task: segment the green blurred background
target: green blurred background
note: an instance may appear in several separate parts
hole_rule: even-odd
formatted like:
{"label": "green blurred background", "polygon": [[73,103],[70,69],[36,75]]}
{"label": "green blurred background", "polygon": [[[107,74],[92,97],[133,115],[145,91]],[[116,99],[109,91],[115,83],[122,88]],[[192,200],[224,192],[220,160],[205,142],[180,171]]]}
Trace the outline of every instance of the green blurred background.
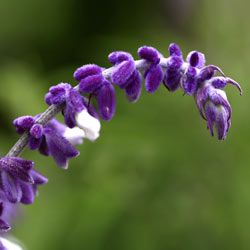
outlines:
{"label": "green blurred background", "polygon": [[219,65],[226,74],[240,82],[245,94],[242,98],[231,86],[226,89],[234,111],[232,126],[226,141],[220,142],[210,136],[205,123],[199,115],[193,99],[187,96],[183,97],[181,91],[170,93],[162,86],[154,96],[144,92],[137,104],[128,104],[122,92],[117,90],[117,114],[111,122],[102,124],[101,137],[94,143],[86,141],[80,148],[81,154],[79,158],[72,160],[68,172],[57,168],[52,160],[27,151],[24,156],[35,161],[38,169],[49,178],[49,185],[40,188],[40,195],[32,206],[23,207],[21,216],[12,233],[30,250],[59,250],[77,249],[100,250],[172,250],[250,249],[250,153],[249,110],[250,104],[249,91],[250,43],[249,14],[250,2],[246,0],[144,0],[139,1],[47,0],[0,0],[0,95],[1,139],[0,150],[3,155],[18,138],[11,124],[12,118],[27,114],[33,115],[46,109],[42,98],[50,86],[62,81],[74,83],[71,74],[77,66],[93,62],[109,68],[107,56],[112,50],[127,50],[135,56],[138,47],[144,45],[156,46],[166,56],[169,43],[178,42],[186,55],[189,50],[200,50],[206,54],[208,63]]}

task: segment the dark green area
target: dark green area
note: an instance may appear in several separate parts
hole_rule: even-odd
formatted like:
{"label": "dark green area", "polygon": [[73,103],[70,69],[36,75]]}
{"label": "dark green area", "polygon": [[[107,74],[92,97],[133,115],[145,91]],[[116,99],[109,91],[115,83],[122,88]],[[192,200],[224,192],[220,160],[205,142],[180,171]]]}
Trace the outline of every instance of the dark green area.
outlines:
{"label": "dark green area", "polygon": [[206,54],[207,62],[221,67],[226,74],[240,82],[244,90],[244,96],[240,97],[232,87],[227,87],[227,93],[233,108],[232,126],[226,141],[219,142],[208,134],[205,122],[199,115],[193,99],[179,92],[170,93],[162,86],[154,96],[144,92],[137,104],[128,104],[122,92],[117,88],[117,114],[111,122],[103,124],[100,138],[94,144],[87,141],[79,148],[82,156],[72,161],[68,171],[59,170],[52,160],[27,151],[23,156],[36,161],[36,168],[50,178],[49,185],[40,188],[40,195],[32,206],[22,208],[22,217],[17,222],[13,235],[26,245],[28,250],[59,250],[77,249],[100,250],[175,250],[250,249],[249,229],[250,225],[250,124],[249,72],[250,58],[249,0],[218,0],[132,1],[32,0],[0,0],[0,115],[1,119],[0,150],[3,155],[18,138],[11,125],[12,118],[27,114],[33,115],[45,110],[46,106],[43,102],[43,96],[51,85],[68,81],[73,83],[72,74],[75,68],[83,64],[96,63],[108,68],[107,55],[114,50],[127,50],[135,56],[138,47],[146,44],[155,46],[166,56],[168,44],[175,41],[180,44],[185,54],[192,49],[200,50]]}

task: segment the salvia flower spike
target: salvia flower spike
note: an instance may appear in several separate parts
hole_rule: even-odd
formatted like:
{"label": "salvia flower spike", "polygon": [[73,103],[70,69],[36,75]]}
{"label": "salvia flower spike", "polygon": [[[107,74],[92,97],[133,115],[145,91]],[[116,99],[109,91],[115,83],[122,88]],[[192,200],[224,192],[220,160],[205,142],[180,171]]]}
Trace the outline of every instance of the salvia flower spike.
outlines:
{"label": "salvia flower spike", "polygon": [[[196,50],[189,52],[185,60],[178,44],[172,43],[168,47],[169,57],[165,57],[155,48],[148,46],[140,47],[137,52],[140,59],[135,61],[132,55],[124,51],[116,51],[109,54],[108,59],[112,66],[106,69],[95,64],[89,64],[81,66],[74,72],[73,77],[78,84],[75,88],[69,83],[60,83],[51,87],[45,97],[45,102],[50,106],[44,113],[33,116],[23,116],[14,120],[13,124],[21,137],[5,157],[0,158],[0,232],[5,232],[10,229],[9,216],[18,203],[32,204],[37,193],[37,186],[48,183],[46,177],[34,170],[34,163],[19,156],[27,145],[32,150],[38,150],[41,154],[52,157],[60,168],[67,168],[70,159],[77,157],[79,153],[75,146],[83,143],[84,138],[94,141],[99,137],[101,127],[100,118],[107,121],[114,117],[116,109],[116,97],[115,90],[118,86],[124,92],[129,102],[137,102],[141,95],[143,78],[145,84],[145,88],[148,93],[155,93],[162,84],[171,92],[181,89],[188,96],[193,96],[201,116],[206,120],[207,126],[212,136],[216,130],[219,141],[225,139],[231,125],[232,109],[224,90],[228,84],[233,85],[242,95],[242,89],[238,83],[226,75],[217,65],[205,65],[206,60],[204,54]],[[8,249],[8,241],[0,238],[0,249]],[[55,119],[56,115],[61,112],[64,118],[64,124]]]}

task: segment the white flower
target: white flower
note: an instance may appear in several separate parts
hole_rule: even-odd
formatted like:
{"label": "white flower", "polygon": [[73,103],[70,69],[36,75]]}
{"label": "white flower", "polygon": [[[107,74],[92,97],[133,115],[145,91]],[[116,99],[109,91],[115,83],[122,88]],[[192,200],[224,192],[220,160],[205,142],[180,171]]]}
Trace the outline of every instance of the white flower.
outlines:
{"label": "white flower", "polygon": [[92,141],[96,140],[99,136],[101,125],[99,120],[89,114],[87,110],[86,109],[76,114],[76,122],[78,127],[84,131],[85,135],[86,138]]}
{"label": "white flower", "polygon": [[63,135],[72,145],[78,145],[83,143],[83,138],[86,137],[84,131],[78,127],[70,128],[66,127],[64,132]]}
{"label": "white flower", "polygon": [[7,250],[22,250],[24,249],[15,243],[5,238],[0,237],[0,240],[2,244],[6,249]]}

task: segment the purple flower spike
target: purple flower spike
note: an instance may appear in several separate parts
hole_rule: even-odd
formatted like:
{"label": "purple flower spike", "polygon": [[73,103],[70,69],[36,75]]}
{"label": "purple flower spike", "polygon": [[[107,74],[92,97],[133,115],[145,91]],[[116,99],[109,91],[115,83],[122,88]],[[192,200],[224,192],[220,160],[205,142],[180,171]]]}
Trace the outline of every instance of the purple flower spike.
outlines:
{"label": "purple flower spike", "polygon": [[98,75],[93,75],[87,76],[87,77],[82,79],[79,84],[79,91],[82,93],[94,93],[101,87],[104,80],[104,78],[102,74],[96,74]]}
{"label": "purple flower spike", "polygon": [[152,64],[150,68],[145,74],[145,83],[146,91],[150,93],[154,93],[158,88],[163,79],[163,72],[161,67],[158,63],[157,65]]}
{"label": "purple flower spike", "polygon": [[138,49],[138,54],[141,59],[144,59],[154,64],[158,64],[160,61],[160,55],[159,53],[155,48],[147,46],[143,46]]}
{"label": "purple flower spike", "polygon": [[131,76],[135,70],[136,69],[135,65],[134,60],[127,60],[129,61],[124,61],[120,63],[115,66],[112,72],[111,77],[112,82],[118,85],[119,86],[123,86],[128,80]]}
{"label": "purple flower spike", "polygon": [[182,57],[182,53],[180,48],[177,44],[173,43],[172,42],[169,46],[169,48],[168,48],[170,56],[175,56]]}
{"label": "purple flower spike", "polygon": [[134,60],[133,59],[133,58],[129,53],[121,51],[117,51],[110,53],[108,57],[109,61],[114,65],[119,64],[124,61]]}
{"label": "purple flower spike", "polygon": [[139,98],[141,93],[142,87],[142,78],[140,73],[136,70],[135,70],[133,74],[129,80],[127,85],[125,89],[126,94],[127,98],[130,102],[136,102]]}
{"label": "purple flower spike", "polygon": [[176,56],[172,56],[169,61],[167,65],[166,72],[163,81],[164,84],[169,91],[175,91],[179,88],[182,75],[181,71],[181,67],[183,63],[183,61],[180,57]]}
{"label": "purple flower spike", "polygon": [[185,93],[189,95],[193,95],[195,92],[197,88],[197,83],[196,78],[197,72],[195,68],[191,66],[190,66],[185,73],[182,78],[182,86],[184,90]]}
{"label": "purple flower spike", "polygon": [[114,115],[115,111],[115,92],[114,88],[111,83],[106,80],[105,80],[103,85],[99,91],[98,92],[97,96],[97,100],[101,117],[105,120],[111,120]]}
{"label": "purple flower spike", "polygon": [[193,67],[201,68],[205,66],[205,55],[202,53],[198,51],[191,51],[188,55],[186,61]]}
{"label": "purple flower spike", "polygon": [[94,75],[98,75],[102,73],[102,68],[97,65],[93,64],[88,64],[86,65],[85,65],[77,69],[74,73],[74,75],[73,75],[75,80],[80,81],[88,76]]}

